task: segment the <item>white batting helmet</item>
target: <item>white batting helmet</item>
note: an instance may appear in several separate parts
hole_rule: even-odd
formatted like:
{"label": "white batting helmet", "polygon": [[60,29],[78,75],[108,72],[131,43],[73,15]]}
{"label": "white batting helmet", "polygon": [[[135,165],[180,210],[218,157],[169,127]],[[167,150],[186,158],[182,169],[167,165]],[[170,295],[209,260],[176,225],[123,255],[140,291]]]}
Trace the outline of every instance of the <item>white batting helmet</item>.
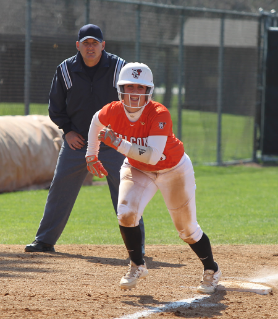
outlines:
{"label": "white batting helmet", "polygon": [[[118,92],[119,100],[122,100],[123,98],[124,91],[123,86],[126,84],[137,84],[147,86],[147,89],[146,94],[139,94],[141,95],[145,95],[146,97],[146,102],[144,106],[141,107],[143,107],[148,104],[151,99],[154,90],[153,77],[152,71],[150,69],[147,65],[142,63],[135,62],[133,63],[129,63],[124,66],[120,72],[119,77],[119,79],[117,83],[117,88]],[[135,108],[141,108],[139,106]]]}

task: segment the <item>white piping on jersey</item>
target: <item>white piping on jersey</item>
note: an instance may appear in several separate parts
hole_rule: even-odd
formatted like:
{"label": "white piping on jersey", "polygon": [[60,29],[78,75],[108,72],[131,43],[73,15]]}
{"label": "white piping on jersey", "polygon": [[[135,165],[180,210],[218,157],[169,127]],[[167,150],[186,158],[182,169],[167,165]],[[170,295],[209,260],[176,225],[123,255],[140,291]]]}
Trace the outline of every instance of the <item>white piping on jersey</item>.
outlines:
{"label": "white piping on jersey", "polygon": [[61,72],[64,80],[65,85],[68,91],[71,88],[72,84],[72,83],[68,70],[66,61],[67,60],[63,61],[60,65]]}
{"label": "white piping on jersey", "polygon": [[114,74],[113,83],[113,87],[117,88],[117,84],[119,76],[119,74],[123,66],[125,65],[126,61],[119,57],[118,58],[115,69]]}

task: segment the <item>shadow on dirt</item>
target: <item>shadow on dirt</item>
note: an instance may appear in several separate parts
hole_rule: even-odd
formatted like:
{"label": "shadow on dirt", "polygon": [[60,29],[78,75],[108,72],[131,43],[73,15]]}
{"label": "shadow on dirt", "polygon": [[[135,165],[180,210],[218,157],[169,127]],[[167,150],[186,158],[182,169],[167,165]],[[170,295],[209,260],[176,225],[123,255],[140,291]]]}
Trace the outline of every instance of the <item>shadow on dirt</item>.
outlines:
{"label": "shadow on dirt", "polygon": [[[0,277],[17,277],[19,274],[12,274],[12,272],[19,273],[29,273],[34,272],[39,273],[56,272],[55,268],[51,267],[52,268],[47,267],[48,264],[52,264],[51,259],[64,258],[82,259],[86,260],[91,263],[98,264],[116,266],[127,266],[129,262],[129,258],[113,258],[105,257],[85,256],[77,254],[64,253],[58,252],[36,253],[22,253],[4,252],[0,252]],[[153,257],[145,256],[144,259],[145,259],[149,269],[158,269],[166,267],[174,268],[178,268],[185,267],[187,264],[177,263],[172,263],[155,260],[154,262]],[[52,261],[55,263],[55,260]],[[8,273],[4,273],[7,271]],[[42,266],[38,265],[41,264]]]}
{"label": "shadow on dirt", "polygon": [[[47,261],[46,263],[43,259],[51,257],[49,253],[47,254],[31,254],[21,253],[23,254],[8,252],[0,252],[0,277],[17,277],[21,276],[20,273],[42,273],[55,272],[54,268],[49,269]],[[44,266],[40,266],[40,264],[43,265]]]}

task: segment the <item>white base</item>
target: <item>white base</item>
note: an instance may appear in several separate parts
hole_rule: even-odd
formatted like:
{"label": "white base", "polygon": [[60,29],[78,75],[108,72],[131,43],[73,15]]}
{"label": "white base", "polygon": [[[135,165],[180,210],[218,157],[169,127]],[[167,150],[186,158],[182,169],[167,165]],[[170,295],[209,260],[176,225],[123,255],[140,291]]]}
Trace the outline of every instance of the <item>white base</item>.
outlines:
{"label": "white base", "polygon": [[271,287],[266,286],[261,284],[248,282],[238,281],[220,281],[217,287],[217,290],[233,291],[246,292],[251,292],[263,295],[267,295],[268,294],[272,291]]}

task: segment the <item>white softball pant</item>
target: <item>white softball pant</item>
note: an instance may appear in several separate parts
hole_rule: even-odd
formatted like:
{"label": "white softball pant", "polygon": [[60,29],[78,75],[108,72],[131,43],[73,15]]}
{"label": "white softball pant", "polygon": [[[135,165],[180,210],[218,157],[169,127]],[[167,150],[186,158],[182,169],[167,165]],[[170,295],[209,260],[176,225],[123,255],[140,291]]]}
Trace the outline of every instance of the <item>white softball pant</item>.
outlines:
{"label": "white softball pant", "polygon": [[196,219],[195,187],[195,180],[193,167],[190,159],[187,154],[184,154],[180,162],[175,167],[166,170],[155,172],[140,171],[126,162],[122,165],[120,173],[120,183],[118,205],[118,220],[120,225],[126,227],[133,227],[137,226],[147,204],[153,197],[159,188],[161,192],[168,210],[181,239],[189,244],[193,244],[199,241],[202,237],[203,233]]}

